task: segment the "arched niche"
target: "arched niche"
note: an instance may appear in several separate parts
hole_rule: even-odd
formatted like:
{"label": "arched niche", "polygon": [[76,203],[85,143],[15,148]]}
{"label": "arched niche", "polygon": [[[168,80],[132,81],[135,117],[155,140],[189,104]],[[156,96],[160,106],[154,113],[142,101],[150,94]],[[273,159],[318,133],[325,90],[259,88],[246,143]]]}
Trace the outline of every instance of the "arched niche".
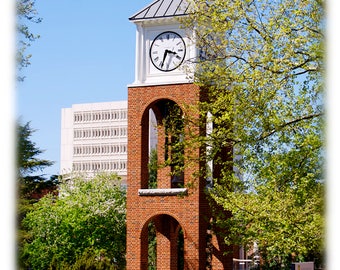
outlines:
{"label": "arched niche", "polygon": [[182,110],[178,104],[172,100],[168,99],[159,99],[150,104],[144,111],[142,119],[142,157],[142,174],[141,189],[160,189],[183,188],[184,184],[184,158],[183,135],[184,126],[183,121],[183,114]]}
{"label": "arched niche", "polygon": [[149,219],[144,225],[141,234],[141,269],[146,269],[150,270],[157,269],[174,269],[179,270],[184,269],[185,259],[184,255],[185,253],[184,247],[185,235],[184,230],[178,221],[174,217],[167,214],[158,214]]}

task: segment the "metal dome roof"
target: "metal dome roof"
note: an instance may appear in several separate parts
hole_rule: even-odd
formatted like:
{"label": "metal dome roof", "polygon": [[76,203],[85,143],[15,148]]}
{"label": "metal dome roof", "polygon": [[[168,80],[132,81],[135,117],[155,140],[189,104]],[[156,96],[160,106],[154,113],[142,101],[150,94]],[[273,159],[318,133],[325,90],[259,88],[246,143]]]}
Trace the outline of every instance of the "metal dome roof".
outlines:
{"label": "metal dome roof", "polygon": [[189,5],[186,0],[156,0],[149,5],[138,12],[128,19],[132,21],[139,20],[143,20],[161,18],[179,16],[188,15],[187,10],[188,12]]}

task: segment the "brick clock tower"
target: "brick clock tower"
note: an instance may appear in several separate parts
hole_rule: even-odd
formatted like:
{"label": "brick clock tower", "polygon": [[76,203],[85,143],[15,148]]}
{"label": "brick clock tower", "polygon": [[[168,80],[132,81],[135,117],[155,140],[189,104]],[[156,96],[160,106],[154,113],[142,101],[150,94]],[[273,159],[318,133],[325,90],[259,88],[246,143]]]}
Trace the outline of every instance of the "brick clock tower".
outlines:
{"label": "brick clock tower", "polygon": [[[187,167],[182,159],[175,158],[177,153],[186,151],[175,146],[177,141],[185,139],[181,135],[185,126],[177,120],[177,133],[170,130],[172,113],[185,114],[185,105],[196,104],[201,98],[201,90],[190,81],[190,59],[194,59],[197,54],[197,50],[192,42],[189,31],[180,27],[178,18],[185,15],[188,11],[188,6],[184,0],[159,0],[154,2],[128,19],[136,25],[136,49],[135,80],[128,88],[128,149],[127,198],[127,250],[126,257],[128,270],[140,270],[156,269],[165,270],[190,269],[194,270],[203,269],[209,269],[212,264],[214,269],[231,269],[230,256],[223,256],[216,243],[211,256],[207,251],[212,244],[209,232],[209,205],[205,196],[206,181],[202,179],[193,179],[193,172],[200,170],[199,163]],[[153,155],[162,166],[152,170],[149,165]],[[189,190],[186,185],[190,182],[195,182],[195,187]],[[212,262],[209,267],[209,255]],[[195,154],[199,156],[199,148]],[[150,247],[152,240],[154,244]]]}

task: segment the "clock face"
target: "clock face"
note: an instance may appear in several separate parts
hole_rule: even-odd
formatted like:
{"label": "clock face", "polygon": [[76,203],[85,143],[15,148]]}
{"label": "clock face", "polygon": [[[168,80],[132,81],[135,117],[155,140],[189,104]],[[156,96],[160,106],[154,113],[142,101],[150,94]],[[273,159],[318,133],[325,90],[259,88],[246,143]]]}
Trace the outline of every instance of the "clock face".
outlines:
{"label": "clock face", "polygon": [[161,71],[168,72],[174,70],[179,67],[182,63],[185,57],[186,51],[186,47],[184,41],[180,35],[174,32],[170,31],[166,31],[158,35],[153,41],[150,48],[150,58],[152,63],[157,69]]}

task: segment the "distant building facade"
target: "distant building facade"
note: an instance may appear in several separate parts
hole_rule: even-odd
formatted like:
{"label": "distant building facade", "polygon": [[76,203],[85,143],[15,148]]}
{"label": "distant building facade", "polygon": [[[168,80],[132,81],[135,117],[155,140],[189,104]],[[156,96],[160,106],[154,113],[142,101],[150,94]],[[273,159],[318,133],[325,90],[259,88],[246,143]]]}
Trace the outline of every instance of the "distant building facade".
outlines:
{"label": "distant building facade", "polygon": [[126,183],[127,167],[127,101],[116,101],[112,102],[89,103],[83,104],[73,104],[71,108],[62,108],[61,113],[61,142],[60,165],[60,175],[66,175],[72,173],[78,173],[90,177],[101,172],[111,172],[116,173],[123,179],[123,183]]}

